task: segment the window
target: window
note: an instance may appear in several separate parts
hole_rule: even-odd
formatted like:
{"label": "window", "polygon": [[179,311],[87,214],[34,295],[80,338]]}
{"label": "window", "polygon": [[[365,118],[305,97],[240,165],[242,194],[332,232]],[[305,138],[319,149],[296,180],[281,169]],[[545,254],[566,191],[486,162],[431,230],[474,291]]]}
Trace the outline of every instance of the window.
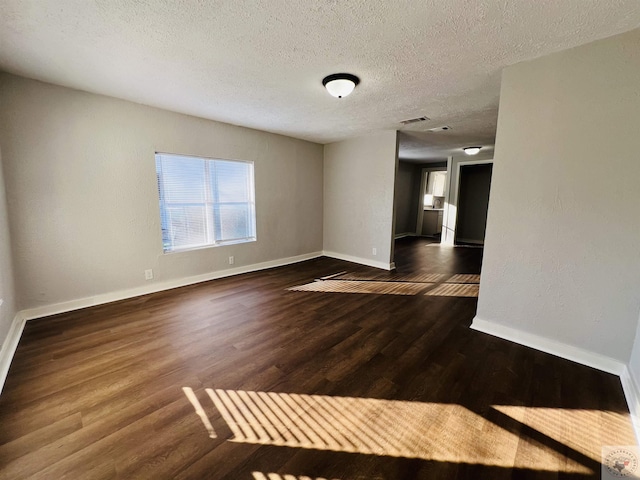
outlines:
{"label": "window", "polygon": [[444,201],[444,196],[446,180],[446,171],[424,171],[425,179],[424,207],[436,207],[441,208],[441,205]]}
{"label": "window", "polygon": [[180,251],[210,246],[256,241],[254,170],[253,162],[209,159],[170,154],[157,153],[155,158],[160,204],[163,246],[164,252]]}

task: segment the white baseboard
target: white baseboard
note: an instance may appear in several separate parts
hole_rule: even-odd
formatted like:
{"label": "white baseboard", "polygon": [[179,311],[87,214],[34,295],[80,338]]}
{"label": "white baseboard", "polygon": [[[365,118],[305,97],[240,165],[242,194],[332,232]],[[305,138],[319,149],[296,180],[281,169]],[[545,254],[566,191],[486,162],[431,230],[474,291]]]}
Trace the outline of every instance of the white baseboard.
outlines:
{"label": "white baseboard", "polygon": [[24,328],[26,321],[19,312],[15,316],[8,333],[4,341],[0,350],[0,393],[1,393],[12,361]]}
{"label": "white baseboard", "polygon": [[403,233],[395,234],[394,237],[395,240],[411,236],[416,236],[416,233],[414,232],[405,232]]}
{"label": "white baseboard", "polygon": [[457,238],[456,241],[459,242],[467,243],[469,244],[484,245],[484,240],[474,239],[461,238]]}
{"label": "white baseboard", "polygon": [[473,320],[471,327],[472,329],[498,337],[507,340],[541,351],[566,359],[603,371],[621,376],[626,367],[624,363],[612,358],[561,342],[505,326],[481,319],[476,316]]}
{"label": "white baseboard", "polygon": [[139,287],[82,298],[60,303],[27,309],[20,312],[25,321],[89,307],[162,291],[221,278],[292,264],[322,256],[322,251],[290,257],[234,268],[211,272],[204,274],[161,282],[153,283]]}
{"label": "white baseboard", "polygon": [[0,394],[7,375],[25,325],[26,321],[34,319],[125,299],[221,278],[292,264],[323,256],[322,251],[306,254],[229,269],[168,281],[154,283],[140,287],[102,294],[44,306],[23,310],[16,315],[0,351]]}
{"label": "white baseboard", "polygon": [[621,383],[631,416],[633,426],[637,441],[640,441],[640,389],[634,378],[640,378],[631,370],[629,366],[625,366],[621,375],[620,376]]}
{"label": "white baseboard", "polygon": [[395,268],[395,264],[386,262],[376,261],[360,257],[353,256],[330,251],[322,251],[323,255],[329,257],[350,262],[364,265],[385,270],[392,270]]}

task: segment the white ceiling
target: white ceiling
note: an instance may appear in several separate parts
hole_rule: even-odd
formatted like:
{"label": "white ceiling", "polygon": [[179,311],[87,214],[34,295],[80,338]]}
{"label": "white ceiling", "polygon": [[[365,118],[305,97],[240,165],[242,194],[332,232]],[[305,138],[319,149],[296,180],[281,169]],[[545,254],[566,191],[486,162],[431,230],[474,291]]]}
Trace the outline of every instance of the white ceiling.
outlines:
{"label": "white ceiling", "polygon": [[[400,129],[399,121],[425,115],[432,119],[407,130],[401,141],[401,156],[408,159],[438,159],[468,144],[492,145],[494,141],[501,69],[505,66],[636,28],[640,23],[639,0],[307,0],[214,0],[204,1],[184,0],[0,0],[0,69],[23,76],[207,118],[324,143],[384,129]],[[351,96],[335,100],[322,87],[323,76],[344,71],[358,75],[362,81]],[[423,130],[447,124],[452,130],[434,135]]]}

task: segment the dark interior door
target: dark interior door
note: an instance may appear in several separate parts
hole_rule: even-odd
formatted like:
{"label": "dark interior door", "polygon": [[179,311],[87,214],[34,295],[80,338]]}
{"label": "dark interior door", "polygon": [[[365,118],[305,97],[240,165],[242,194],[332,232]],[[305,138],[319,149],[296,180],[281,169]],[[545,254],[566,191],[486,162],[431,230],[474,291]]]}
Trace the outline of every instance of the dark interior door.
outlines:
{"label": "dark interior door", "polygon": [[484,244],[492,170],[492,164],[474,165],[461,166],[458,199],[458,211],[456,231],[456,243],[461,243]]}

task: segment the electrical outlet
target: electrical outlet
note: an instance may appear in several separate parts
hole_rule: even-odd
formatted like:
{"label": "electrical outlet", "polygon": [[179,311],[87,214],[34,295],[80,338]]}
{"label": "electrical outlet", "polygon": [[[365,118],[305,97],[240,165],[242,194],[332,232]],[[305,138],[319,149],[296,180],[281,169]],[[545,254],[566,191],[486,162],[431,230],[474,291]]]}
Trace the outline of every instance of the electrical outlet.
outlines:
{"label": "electrical outlet", "polygon": [[229,265],[233,265],[234,263],[234,256],[229,256]]}
{"label": "electrical outlet", "polygon": [[154,278],[153,275],[153,270],[151,269],[147,269],[149,270],[145,270],[144,274],[145,276],[145,280],[151,280]]}
{"label": "electrical outlet", "polygon": [[375,257],[377,254],[377,250],[374,246],[372,249],[372,253]]}

